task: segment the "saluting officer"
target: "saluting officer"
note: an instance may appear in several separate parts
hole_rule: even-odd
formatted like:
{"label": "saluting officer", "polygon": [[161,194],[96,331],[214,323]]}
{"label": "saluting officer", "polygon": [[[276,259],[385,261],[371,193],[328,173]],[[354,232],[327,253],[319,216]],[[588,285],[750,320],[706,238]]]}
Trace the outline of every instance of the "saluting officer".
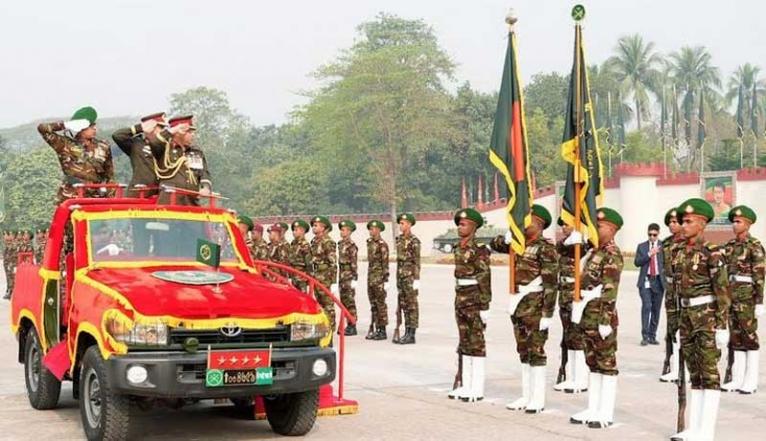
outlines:
{"label": "saluting officer", "polygon": [[[130,160],[132,171],[132,176],[128,188],[128,196],[139,197],[142,192],[144,196],[154,196],[160,191],[154,187],[158,187],[158,179],[155,172],[156,162],[150,144],[156,140],[158,135],[167,125],[166,117],[164,111],[141,118],[140,123],[127,128],[118,129],[112,134],[112,138],[120,149],[127,155]],[[151,187],[141,192],[141,187]]]}

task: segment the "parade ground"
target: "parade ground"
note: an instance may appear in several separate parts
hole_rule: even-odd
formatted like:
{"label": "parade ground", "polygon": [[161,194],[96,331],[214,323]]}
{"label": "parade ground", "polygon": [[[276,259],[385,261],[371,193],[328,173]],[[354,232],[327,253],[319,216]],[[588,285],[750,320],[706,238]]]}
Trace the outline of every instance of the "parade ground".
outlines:
{"label": "parade ground", "polygon": [[[457,332],[454,317],[453,267],[448,265],[425,265],[421,273],[420,322],[416,345],[401,346],[390,343],[395,321],[396,295],[389,292],[389,341],[374,342],[363,339],[369,323],[369,305],[365,288],[357,292],[360,336],[347,338],[346,397],[359,401],[359,414],[318,418],[316,426],[307,438],[318,440],[464,440],[468,439],[571,440],[662,440],[674,433],[677,411],[676,386],[658,382],[663,360],[664,345],[640,347],[640,301],[636,286],[637,271],[623,272],[618,301],[620,321],[618,359],[619,376],[614,427],[598,430],[570,424],[568,416],[586,407],[587,394],[571,395],[553,391],[552,387],[559,363],[561,327],[557,317],[546,347],[548,358],[548,388],[546,408],[542,414],[532,415],[506,410],[505,403],[520,393],[520,372],[510,320],[505,312],[507,304],[508,269],[493,266],[493,298],[488,328],[487,383],[484,401],[470,404],[446,399],[457,368],[456,354]],[[22,365],[17,362],[17,344],[8,326],[9,302],[3,301],[0,305],[0,343],[3,347],[0,366],[0,440],[74,440],[83,438],[78,403],[72,399],[70,382],[63,387],[58,410],[36,411],[31,408],[26,397]],[[272,432],[266,421],[250,421],[237,416],[231,406],[203,403],[178,410],[157,408],[137,415],[137,438],[148,440],[250,440],[280,437]],[[761,358],[761,392],[754,395],[722,394],[716,440],[762,440],[766,417],[766,360]],[[365,287],[366,263],[360,266],[360,287]],[[5,292],[5,280],[0,278],[0,292]],[[766,337],[762,325],[760,335],[762,343]],[[657,340],[665,339],[662,331]],[[663,318],[660,329],[666,328]]]}

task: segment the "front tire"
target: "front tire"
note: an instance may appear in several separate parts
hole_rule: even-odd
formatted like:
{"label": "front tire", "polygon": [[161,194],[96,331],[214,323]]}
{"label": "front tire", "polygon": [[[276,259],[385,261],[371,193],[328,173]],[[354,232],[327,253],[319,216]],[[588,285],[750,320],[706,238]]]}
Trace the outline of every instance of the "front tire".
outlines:
{"label": "front tire", "polygon": [[301,436],[306,434],[312,429],[316,419],[319,401],[319,392],[317,388],[316,390],[290,394],[285,394],[274,397],[264,397],[264,401],[267,419],[274,432],[281,435],[290,436]]}
{"label": "front tire", "polygon": [[80,372],[80,411],[84,431],[88,440],[118,441],[127,439],[129,435],[131,406],[130,397],[113,393],[110,389],[110,381],[105,363],[99,351],[98,347],[94,345],[88,348],[84,355]]}
{"label": "front tire", "polygon": [[56,408],[60,395],[61,387],[61,383],[43,364],[43,353],[37,333],[34,328],[30,328],[25,340],[24,365],[26,389],[29,400],[32,407],[39,410],[46,410]]}

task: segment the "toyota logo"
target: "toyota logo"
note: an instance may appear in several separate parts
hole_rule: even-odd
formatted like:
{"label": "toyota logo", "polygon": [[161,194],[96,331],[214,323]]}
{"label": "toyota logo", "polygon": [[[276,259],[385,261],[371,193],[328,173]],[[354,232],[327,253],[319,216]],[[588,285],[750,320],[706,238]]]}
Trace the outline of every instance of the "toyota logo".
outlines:
{"label": "toyota logo", "polygon": [[219,330],[222,335],[226,337],[231,338],[235,337],[241,334],[242,333],[242,329],[238,326],[234,325],[228,325],[221,327]]}

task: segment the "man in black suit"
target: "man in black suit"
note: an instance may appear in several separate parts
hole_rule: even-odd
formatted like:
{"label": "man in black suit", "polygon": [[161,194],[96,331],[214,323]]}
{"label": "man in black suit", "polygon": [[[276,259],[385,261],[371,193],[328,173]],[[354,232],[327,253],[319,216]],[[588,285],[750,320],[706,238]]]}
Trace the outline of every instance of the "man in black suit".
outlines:
{"label": "man in black suit", "polygon": [[637,286],[639,290],[642,303],[642,338],[641,345],[644,346],[648,344],[659,345],[656,336],[664,293],[663,262],[661,243],[658,238],[659,232],[659,224],[653,223],[648,226],[648,240],[639,244],[636,250],[634,261],[635,266],[640,268]]}

